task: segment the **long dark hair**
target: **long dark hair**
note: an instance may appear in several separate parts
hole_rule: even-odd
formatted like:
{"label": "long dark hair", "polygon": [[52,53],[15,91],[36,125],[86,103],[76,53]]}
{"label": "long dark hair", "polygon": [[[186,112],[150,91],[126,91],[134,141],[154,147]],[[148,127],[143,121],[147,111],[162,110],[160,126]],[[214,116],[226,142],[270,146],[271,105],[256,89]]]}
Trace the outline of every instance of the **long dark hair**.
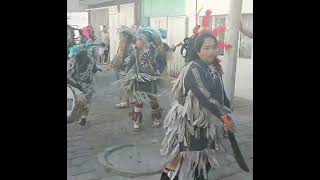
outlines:
{"label": "long dark hair", "polygon": [[206,38],[212,38],[217,44],[217,40],[215,36],[208,32],[206,32],[201,34],[194,39],[195,38],[186,38],[184,39],[184,43],[180,51],[181,55],[185,58],[185,63],[189,63],[191,61],[199,58],[199,57],[196,52],[200,52],[200,50]]}
{"label": "long dark hair", "polygon": [[195,39],[194,48],[196,52],[200,52],[200,50],[205,40],[205,39],[210,38],[212,38],[215,42],[216,45],[218,42],[216,37],[210,33],[208,32],[204,32],[206,33],[203,33],[200,35]]}
{"label": "long dark hair", "polygon": [[[215,44],[218,44],[218,41],[216,37],[210,33],[208,32],[206,32],[202,34],[197,37],[194,44],[194,50],[196,53],[196,57],[197,55],[199,59],[199,57],[197,53],[199,53],[201,49],[201,47],[202,47],[205,40],[205,39],[210,38],[212,38],[214,40]],[[219,72],[219,73],[223,74],[223,71],[221,65],[216,61],[213,62],[213,63]]]}
{"label": "long dark hair", "polygon": [[199,57],[197,53],[201,51],[200,50],[206,38],[211,38],[215,41],[216,45],[218,43],[217,38],[210,33],[208,32],[204,32],[196,37],[195,39],[191,38],[186,38],[184,39],[184,43],[180,51],[181,55],[185,58],[185,63],[187,63],[196,59],[199,59]]}

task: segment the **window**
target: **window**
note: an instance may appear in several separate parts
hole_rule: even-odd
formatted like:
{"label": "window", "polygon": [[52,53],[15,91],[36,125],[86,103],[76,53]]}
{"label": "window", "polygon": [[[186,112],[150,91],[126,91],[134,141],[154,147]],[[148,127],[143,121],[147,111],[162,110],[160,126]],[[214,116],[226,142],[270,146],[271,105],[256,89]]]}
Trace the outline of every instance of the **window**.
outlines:
{"label": "window", "polygon": [[[214,17],[215,23],[215,27],[220,27],[218,26],[225,27],[226,23],[225,25],[226,21],[226,16],[224,15],[220,15],[222,16],[216,16]],[[217,37],[218,41],[224,41],[225,36],[225,32],[222,33]],[[224,55],[224,49],[218,49],[218,55]]]}
{"label": "window", "polygon": [[[252,50],[253,44],[252,39],[251,39],[243,34],[244,33],[240,33],[240,37],[239,52],[239,56],[240,58],[251,59]],[[242,17],[242,22],[244,29],[249,30],[247,31],[253,32],[253,14],[243,14]]]}
{"label": "window", "polygon": [[[253,40],[241,33],[240,34],[239,39],[239,43],[238,56],[241,58],[247,59],[251,59],[252,50],[253,44]],[[242,21],[243,27],[247,30],[251,32],[253,31],[253,14],[243,14],[242,17]],[[214,23],[211,24],[215,25],[211,28],[219,27],[220,26],[225,27],[226,25],[226,21],[227,15],[215,15],[214,18]],[[225,33],[222,33],[217,37],[218,41],[224,41],[225,39]],[[218,55],[224,55],[224,49],[219,49],[218,51]],[[202,20],[202,15],[200,18],[200,23]]]}

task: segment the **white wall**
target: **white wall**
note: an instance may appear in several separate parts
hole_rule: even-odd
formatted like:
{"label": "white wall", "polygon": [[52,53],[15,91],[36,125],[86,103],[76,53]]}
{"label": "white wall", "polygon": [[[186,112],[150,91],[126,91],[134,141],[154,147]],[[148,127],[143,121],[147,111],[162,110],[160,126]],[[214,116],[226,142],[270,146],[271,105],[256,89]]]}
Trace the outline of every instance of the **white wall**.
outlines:
{"label": "white wall", "polygon": [[67,13],[67,17],[71,19],[67,19],[68,24],[73,26],[76,25],[80,27],[78,28],[80,28],[84,27],[88,25],[88,12],[70,12],[72,13]]}
{"label": "white wall", "polygon": [[67,0],[67,12],[81,12],[85,11],[85,7],[86,8],[84,5],[80,5],[79,0]]}
{"label": "white wall", "polygon": [[[250,100],[253,100],[253,60],[251,59],[246,59],[238,58],[237,60],[235,89],[234,95],[240,97]],[[223,56],[222,56],[218,58],[222,59],[221,60],[222,69],[225,69],[225,65]]]}
{"label": "white wall", "polygon": [[189,38],[192,34],[192,31],[196,24],[196,19],[195,21],[196,14],[195,10],[196,5],[196,1],[195,0],[193,1],[189,1],[187,0],[186,7],[186,16],[187,16],[189,21],[188,24],[188,36]]}
{"label": "white wall", "polygon": [[[229,13],[230,5],[230,0],[198,0],[198,10],[202,7],[203,7],[202,11],[199,13],[202,15],[206,13],[204,12],[208,9],[211,9],[213,13],[213,15],[218,15],[227,14]],[[253,0],[242,0],[242,13],[253,13]],[[193,2],[192,2],[192,3],[196,4]],[[195,9],[195,6],[194,7]]]}
{"label": "white wall", "polygon": [[236,76],[235,91],[235,96],[241,97],[245,98],[249,100],[253,100],[253,61],[250,59],[243,59],[239,58],[237,64]]}

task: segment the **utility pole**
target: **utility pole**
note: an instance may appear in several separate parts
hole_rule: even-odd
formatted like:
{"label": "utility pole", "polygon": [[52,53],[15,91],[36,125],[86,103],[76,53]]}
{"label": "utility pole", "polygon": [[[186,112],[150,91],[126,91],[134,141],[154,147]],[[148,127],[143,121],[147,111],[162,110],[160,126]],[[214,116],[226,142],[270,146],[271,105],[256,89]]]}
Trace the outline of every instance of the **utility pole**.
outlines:
{"label": "utility pole", "polygon": [[226,32],[225,37],[225,42],[232,45],[232,48],[224,52],[224,80],[226,93],[230,100],[232,102],[234,95],[235,87],[236,69],[238,54],[238,46],[240,25],[242,13],[242,0],[231,0],[230,3],[230,11],[227,18],[226,26],[228,31]]}
{"label": "utility pole", "polygon": [[141,25],[142,25],[142,12],[141,14],[142,10],[142,0],[135,0],[134,3],[134,25],[138,26]]}
{"label": "utility pole", "polygon": [[196,25],[198,25],[198,9],[197,11],[198,7],[197,9],[198,0],[196,0],[196,4],[195,15],[196,21]]}

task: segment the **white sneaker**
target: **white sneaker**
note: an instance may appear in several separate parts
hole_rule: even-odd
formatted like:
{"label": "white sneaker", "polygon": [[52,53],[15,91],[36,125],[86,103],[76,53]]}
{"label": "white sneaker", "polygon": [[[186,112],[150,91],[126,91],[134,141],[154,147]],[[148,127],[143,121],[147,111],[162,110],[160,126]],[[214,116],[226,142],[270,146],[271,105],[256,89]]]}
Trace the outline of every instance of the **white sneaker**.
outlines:
{"label": "white sneaker", "polygon": [[134,121],[133,130],[139,130],[140,128],[139,123],[135,122]]}
{"label": "white sneaker", "polygon": [[127,102],[120,102],[120,103],[115,105],[116,108],[127,108],[128,106]]}
{"label": "white sneaker", "polygon": [[160,126],[160,121],[159,120],[155,120],[153,123],[153,126],[156,127]]}

